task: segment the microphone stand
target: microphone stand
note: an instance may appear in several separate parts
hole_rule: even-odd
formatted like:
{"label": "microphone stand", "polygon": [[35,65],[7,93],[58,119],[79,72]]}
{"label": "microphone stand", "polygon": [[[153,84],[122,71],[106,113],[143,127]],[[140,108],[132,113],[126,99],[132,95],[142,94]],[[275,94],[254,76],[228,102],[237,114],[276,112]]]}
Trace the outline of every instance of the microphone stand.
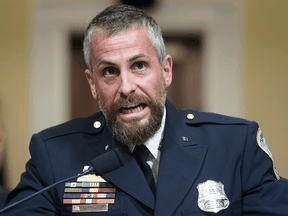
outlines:
{"label": "microphone stand", "polygon": [[79,177],[80,177],[89,173],[93,170],[93,168],[91,165],[86,171],[81,174],[77,175],[64,179],[49,186],[25,198],[10,205],[0,210],[0,214],[1,214],[5,211],[9,209],[26,201],[27,200],[32,198],[39,194],[40,194],[56,186],[57,185],[73,179]]}
{"label": "microphone stand", "polygon": [[33,194],[29,195],[29,196],[10,205],[0,210],[0,214],[7,210],[36,196],[37,195],[42,193],[56,186],[57,185],[75,178],[80,177],[92,171],[93,169],[95,172],[95,174],[100,175],[110,172],[119,168],[124,165],[124,159],[119,150],[117,148],[112,151],[108,152],[107,152],[95,158],[90,162],[91,166],[84,172],[82,174],[73,176],[63,180],[57,182]]}

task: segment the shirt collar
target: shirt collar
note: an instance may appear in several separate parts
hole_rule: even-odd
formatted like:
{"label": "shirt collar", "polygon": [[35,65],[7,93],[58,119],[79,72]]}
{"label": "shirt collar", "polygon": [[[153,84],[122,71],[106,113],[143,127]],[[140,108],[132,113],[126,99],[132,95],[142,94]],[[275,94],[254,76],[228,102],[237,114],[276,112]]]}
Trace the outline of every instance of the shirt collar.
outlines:
{"label": "shirt collar", "polygon": [[153,155],[155,159],[157,159],[159,146],[160,146],[163,136],[164,129],[166,117],[166,106],[164,106],[164,110],[162,119],[161,126],[155,134],[149,139],[144,143],[149,150],[152,155]]}

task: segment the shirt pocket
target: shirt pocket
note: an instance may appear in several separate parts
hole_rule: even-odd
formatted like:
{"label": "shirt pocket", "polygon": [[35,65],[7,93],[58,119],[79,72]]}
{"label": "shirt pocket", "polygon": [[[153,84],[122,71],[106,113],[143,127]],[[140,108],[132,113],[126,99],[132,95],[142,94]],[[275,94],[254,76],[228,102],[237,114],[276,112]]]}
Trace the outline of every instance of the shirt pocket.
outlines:
{"label": "shirt pocket", "polygon": [[220,211],[216,213],[210,212],[205,212],[203,211],[198,208],[198,209],[184,211],[182,212],[182,216],[213,216],[232,216],[230,215],[237,216],[242,216],[242,200],[241,198],[236,200],[231,201],[227,209],[220,210]]}

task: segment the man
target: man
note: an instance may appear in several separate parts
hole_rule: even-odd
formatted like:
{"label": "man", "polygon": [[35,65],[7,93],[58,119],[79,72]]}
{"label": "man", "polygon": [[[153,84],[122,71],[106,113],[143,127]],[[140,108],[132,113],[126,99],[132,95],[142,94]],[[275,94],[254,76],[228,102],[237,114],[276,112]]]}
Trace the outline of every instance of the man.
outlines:
{"label": "man", "polygon": [[[93,97],[97,100],[102,111],[84,119],[76,119],[33,135],[30,146],[31,157],[26,166],[26,172],[22,175],[20,183],[8,196],[7,203],[12,203],[58,181],[82,172],[93,158],[118,148],[124,160],[124,166],[100,176],[87,175],[72,182],[67,182],[4,213],[4,215],[72,215],[72,212],[81,215],[154,215],[162,216],[177,215],[288,215],[288,187],[286,179],[280,178],[273,165],[273,159],[262,133],[256,123],[240,119],[189,110],[177,110],[166,98],[166,90],[172,80],[172,57],[166,54],[160,28],[152,18],[142,11],[129,6],[110,6],[91,21],[87,29],[84,44],[85,59],[89,69],[85,71]],[[141,154],[147,152],[146,157]],[[92,181],[106,181],[96,183]]]}

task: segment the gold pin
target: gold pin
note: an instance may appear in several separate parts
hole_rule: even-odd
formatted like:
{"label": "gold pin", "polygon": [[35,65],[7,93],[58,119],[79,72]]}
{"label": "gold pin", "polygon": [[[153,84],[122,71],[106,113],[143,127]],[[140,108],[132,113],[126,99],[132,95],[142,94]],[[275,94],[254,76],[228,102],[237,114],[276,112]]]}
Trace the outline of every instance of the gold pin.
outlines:
{"label": "gold pin", "polygon": [[190,120],[194,119],[194,115],[193,114],[189,114],[185,117],[188,117],[186,118]]}
{"label": "gold pin", "polygon": [[101,127],[101,122],[97,121],[95,121],[93,125],[95,129],[96,128],[97,129]]}
{"label": "gold pin", "polygon": [[183,141],[187,142],[188,140],[188,138],[183,136],[182,137]]}

